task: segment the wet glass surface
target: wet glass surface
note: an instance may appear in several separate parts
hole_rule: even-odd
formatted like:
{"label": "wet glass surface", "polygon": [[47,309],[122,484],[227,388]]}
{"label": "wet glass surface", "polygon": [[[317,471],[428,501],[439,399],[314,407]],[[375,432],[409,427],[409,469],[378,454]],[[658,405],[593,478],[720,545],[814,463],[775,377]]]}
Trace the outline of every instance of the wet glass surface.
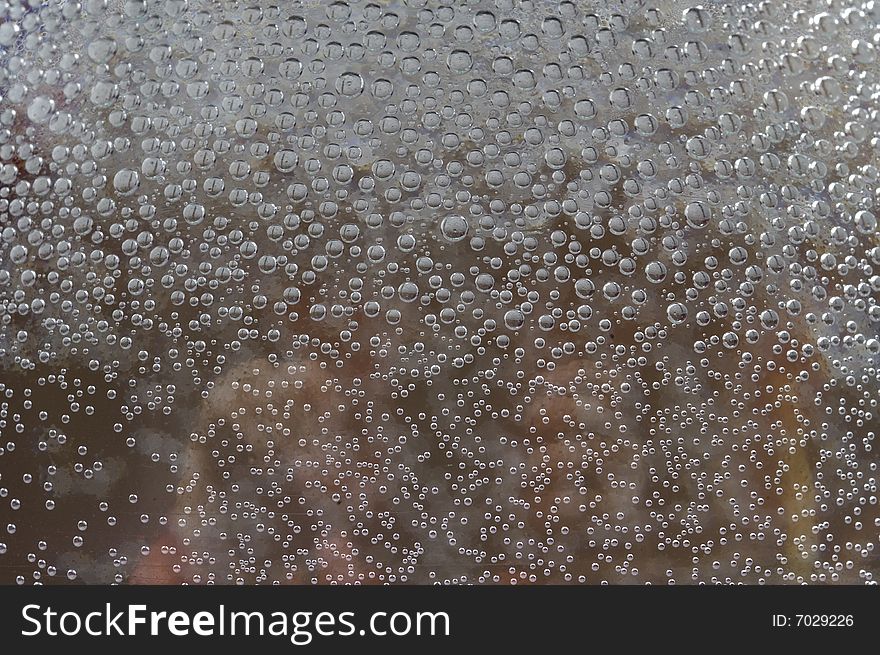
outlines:
{"label": "wet glass surface", "polygon": [[866,583],[878,573],[877,434],[880,262],[876,212],[880,160],[880,5],[873,1],[731,3],[382,0],[268,2],[145,0],[4,3],[0,32],[0,583],[613,583]]}

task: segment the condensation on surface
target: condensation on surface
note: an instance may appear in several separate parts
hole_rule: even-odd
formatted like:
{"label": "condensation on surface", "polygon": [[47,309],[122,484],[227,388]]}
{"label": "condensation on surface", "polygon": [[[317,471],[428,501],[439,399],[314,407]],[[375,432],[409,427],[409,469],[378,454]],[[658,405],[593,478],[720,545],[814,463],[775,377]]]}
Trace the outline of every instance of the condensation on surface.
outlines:
{"label": "condensation on surface", "polygon": [[876,209],[880,196],[880,4],[873,0],[690,4],[667,0],[584,1],[502,0],[317,1],[131,0],[25,3],[6,0],[0,31],[0,583],[39,583],[873,583],[878,572],[877,434],[880,262]]}

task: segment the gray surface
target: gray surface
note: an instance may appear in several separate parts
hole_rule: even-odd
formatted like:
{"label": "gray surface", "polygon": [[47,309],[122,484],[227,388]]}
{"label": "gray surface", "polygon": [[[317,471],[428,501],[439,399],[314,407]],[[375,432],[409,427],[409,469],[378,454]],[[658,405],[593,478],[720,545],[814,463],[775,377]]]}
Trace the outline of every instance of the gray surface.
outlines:
{"label": "gray surface", "polygon": [[0,48],[0,582],[595,583],[858,583],[875,581],[880,514],[877,506],[878,294],[878,8],[874,2],[722,4],[550,2],[174,2],[5,4]]}

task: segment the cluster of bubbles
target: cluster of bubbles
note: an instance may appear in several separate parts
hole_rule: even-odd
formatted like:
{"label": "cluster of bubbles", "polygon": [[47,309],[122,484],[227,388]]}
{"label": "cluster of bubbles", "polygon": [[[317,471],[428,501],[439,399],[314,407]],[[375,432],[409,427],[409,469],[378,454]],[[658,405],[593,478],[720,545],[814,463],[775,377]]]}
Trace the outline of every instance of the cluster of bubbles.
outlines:
{"label": "cluster of bubbles", "polygon": [[65,0],[6,0],[0,11],[0,582],[324,583],[873,583],[880,570],[877,454],[880,322],[880,4],[875,0],[801,0],[695,5],[675,0]]}

